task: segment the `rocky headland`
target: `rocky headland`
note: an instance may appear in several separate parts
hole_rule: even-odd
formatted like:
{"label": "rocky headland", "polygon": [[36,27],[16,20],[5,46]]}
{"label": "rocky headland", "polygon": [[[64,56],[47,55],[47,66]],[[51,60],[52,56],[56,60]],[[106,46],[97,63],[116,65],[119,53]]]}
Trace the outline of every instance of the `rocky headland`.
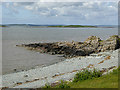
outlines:
{"label": "rocky headland", "polygon": [[93,53],[104,52],[104,51],[115,50],[120,48],[120,37],[117,35],[112,35],[114,36],[110,36],[107,40],[101,40],[99,37],[95,36],[91,36],[87,38],[84,42],[74,42],[76,41],[68,42],[61,42],[45,43],[35,43],[29,44],[15,45],[17,46],[24,47],[30,50],[32,50],[42,53],[47,53],[53,55],[60,54],[67,58],[69,57],[82,56],[87,56]]}
{"label": "rocky headland", "polygon": [[[74,58],[67,58],[63,61],[47,66],[43,67],[39,67],[28,70],[23,70],[25,71],[18,72],[2,75],[2,84],[0,88],[37,88],[45,86],[47,83],[51,84],[55,84],[60,82],[60,80],[64,80],[70,82],[72,82],[74,77],[76,73],[85,69],[90,69],[90,70],[94,69],[94,68],[103,72],[103,75],[108,73],[117,68],[119,64],[117,63],[119,63],[118,59],[120,55],[119,56],[120,48],[120,37],[116,35],[112,36],[111,36],[106,40],[102,40],[99,38],[95,36],[91,36],[83,42],[63,42],[45,43],[40,43],[26,44],[18,45],[16,46],[24,47],[28,49],[38,51],[42,53],[58,54],[62,54],[66,57],[72,57]],[[75,56],[79,56],[77,57],[73,57]],[[85,56],[88,55],[90,56]]]}

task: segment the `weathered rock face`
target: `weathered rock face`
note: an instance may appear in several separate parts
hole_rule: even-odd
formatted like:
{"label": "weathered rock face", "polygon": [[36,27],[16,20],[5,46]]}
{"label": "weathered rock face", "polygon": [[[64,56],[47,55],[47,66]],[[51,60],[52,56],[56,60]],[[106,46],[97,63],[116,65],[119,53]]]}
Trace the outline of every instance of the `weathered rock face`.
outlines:
{"label": "weathered rock face", "polygon": [[113,35],[115,36],[111,36],[106,40],[101,42],[100,46],[98,47],[98,51],[103,51],[101,52],[108,50],[114,50],[120,48],[120,40],[119,36]]}
{"label": "weathered rock face", "polygon": [[26,44],[18,45],[16,46],[27,47],[27,49],[33,50],[43,53],[48,53],[53,55],[58,54],[62,54],[66,57],[82,56],[88,55],[92,53],[102,52],[105,51],[110,50],[114,50],[120,48],[120,40],[119,36],[115,35],[108,38],[108,39],[104,41],[99,38],[100,37],[94,36],[90,36],[87,40],[86,38],[85,42],[77,42],[71,41],[73,42],[62,42],[46,43],[42,43]]}
{"label": "weathered rock face", "polygon": [[99,44],[101,40],[99,37],[95,36],[90,36],[89,38],[88,36],[88,39],[85,40],[87,41],[83,42],[94,46],[95,46]]}
{"label": "weathered rock face", "polygon": [[89,36],[91,37],[87,37],[89,38],[85,40],[84,45],[87,45],[82,49],[84,49],[88,52],[89,50],[89,54],[96,52],[97,52],[97,49],[100,45],[101,40],[102,41],[99,37],[95,36]]}

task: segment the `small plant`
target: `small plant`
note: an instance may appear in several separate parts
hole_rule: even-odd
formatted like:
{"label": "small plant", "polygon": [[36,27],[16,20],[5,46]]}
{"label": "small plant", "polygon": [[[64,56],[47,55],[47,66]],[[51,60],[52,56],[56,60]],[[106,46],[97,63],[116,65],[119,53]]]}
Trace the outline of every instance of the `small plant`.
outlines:
{"label": "small plant", "polygon": [[56,87],[59,88],[70,88],[70,86],[66,83],[68,82],[66,82],[62,80],[61,79],[61,83]]}
{"label": "small plant", "polygon": [[92,73],[92,77],[98,78],[96,77],[101,77],[102,73],[98,70],[94,69]]}
{"label": "small plant", "polygon": [[95,69],[92,71],[85,69],[85,70],[78,72],[75,76],[73,82],[84,81],[84,80],[96,78],[101,76],[103,74],[99,71],[98,71]]}
{"label": "small plant", "polygon": [[50,88],[52,87],[48,84],[44,84],[46,85],[42,88]]}
{"label": "small plant", "polygon": [[118,69],[114,69],[113,72],[113,74],[118,74]]}
{"label": "small plant", "polygon": [[120,65],[117,69],[113,69],[113,74],[119,74],[120,69]]}

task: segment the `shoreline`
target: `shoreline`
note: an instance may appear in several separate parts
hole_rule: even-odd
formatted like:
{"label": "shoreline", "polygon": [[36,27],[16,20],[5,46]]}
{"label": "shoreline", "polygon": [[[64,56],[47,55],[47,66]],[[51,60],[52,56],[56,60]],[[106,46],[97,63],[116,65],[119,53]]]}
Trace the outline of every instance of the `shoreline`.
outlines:
{"label": "shoreline", "polygon": [[[89,56],[76,57],[59,62],[55,64],[50,65],[45,67],[40,67],[33,69],[32,69],[25,71],[15,73],[7,74],[2,76],[3,85],[4,89],[5,87],[8,88],[38,88],[43,86],[47,83],[51,83],[58,82],[60,80],[67,80],[71,81],[75,74],[80,70],[87,68],[91,69],[96,68],[100,70],[112,69],[118,67],[118,53],[120,50],[120,49],[119,49],[112,51],[113,50],[106,52],[101,52],[97,54],[92,54]],[[9,83],[6,83],[7,82]]]}
{"label": "shoreline", "polygon": [[64,58],[69,59],[74,57],[85,56],[89,56],[89,54],[101,52],[101,51],[112,50],[118,49],[120,44],[120,37],[116,35],[112,35],[114,36],[110,36],[107,40],[101,40],[99,37],[95,36],[91,36],[86,39],[86,41],[82,42],[76,42],[74,41],[70,42],[64,41],[66,42],[54,42],[50,43],[52,42],[46,43],[34,43],[28,44],[16,45],[19,49],[19,47],[23,48],[37,52],[42,53],[53,55],[61,55],[61,57],[64,57],[56,61],[48,63],[29,67],[19,68],[15,68],[12,70],[8,72],[3,73],[3,74],[7,74],[11,73],[18,72],[26,70],[29,70],[33,68],[34,70],[34,67],[40,67],[40,66],[42,67],[51,65],[64,60],[62,59]]}
{"label": "shoreline", "polygon": [[50,62],[52,63],[41,64],[30,67],[21,68],[19,69],[15,68],[12,70],[11,71],[2,73],[2,75],[10,74],[14,73],[18,73],[23,71],[27,71],[33,69],[46,67],[52,65],[56,64],[57,63],[61,62],[65,60],[65,57],[64,59],[62,55],[62,58],[60,58],[56,61]]}
{"label": "shoreline", "polygon": [[115,26],[110,25],[112,26],[108,25],[104,26],[94,25],[41,25],[27,24],[3,24],[5,25],[0,25],[0,27],[4,27],[17,26],[24,26],[29,27],[42,28],[115,28],[119,26],[113,25]]}
{"label": "shoreline", "polygon": [[51,64],[46,65],[42,66],[38,66],[30,69],[29,70],[25,70],[18,72],[2,75],[3,88],[38,88],[42,87],[46,84],[50,84],[55,83],[60,81],[58,80],[63,80],[72,81],[76,73],[84,69],[86,69],[93,70],[94,68],[98,70],[99,70],[105,74],[113,69],[118,67],[118,55],[120,51],[120,37],[117,35],[112,35],[114,36],[110,36],[107,40],[101,40],[99,37],[95,36],[91,36],[87,38],[84,42],[73,42],[75,41],[69,42],[62,42],[44,43],[36,43],[28,44],[16,45],[17,47],[21,47],[25,48],[29,50],[32,50],[37,52],[50,54],[55,55],[63,55],[64,58],[65,59],[59,62],[57,61]]}

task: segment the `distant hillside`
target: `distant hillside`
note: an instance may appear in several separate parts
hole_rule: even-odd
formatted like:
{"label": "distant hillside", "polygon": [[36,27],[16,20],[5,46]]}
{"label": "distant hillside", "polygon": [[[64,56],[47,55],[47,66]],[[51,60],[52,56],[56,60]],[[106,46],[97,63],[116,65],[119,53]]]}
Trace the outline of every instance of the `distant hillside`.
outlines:
{"label": "distant hillside", "polygon": [[3,24],[5,25],[0,25],[0,27],[4,27],[13,26],[25,26],[30,27],[28,26],[33,27],[56,27],[63,28],[61,27],[66,28],[82,28],[86,27],[91,28],[100,28],[98,27],[103,28],[113,28],[118,26],[116,25],[47,25],[46,23],[46,25],[32,24]]}
{"label": "distant hillside", "polygon": [[5,25],[0,25],[0,27],[8,27]]}
{"label": "distant hillside", "polygon": [[86,25],[58,25],[54,26],[47,26],[50,27],[71,27],[75,28],[80,27],[98,27],[96,26],[92,26],[88,25],[90,26]]}

